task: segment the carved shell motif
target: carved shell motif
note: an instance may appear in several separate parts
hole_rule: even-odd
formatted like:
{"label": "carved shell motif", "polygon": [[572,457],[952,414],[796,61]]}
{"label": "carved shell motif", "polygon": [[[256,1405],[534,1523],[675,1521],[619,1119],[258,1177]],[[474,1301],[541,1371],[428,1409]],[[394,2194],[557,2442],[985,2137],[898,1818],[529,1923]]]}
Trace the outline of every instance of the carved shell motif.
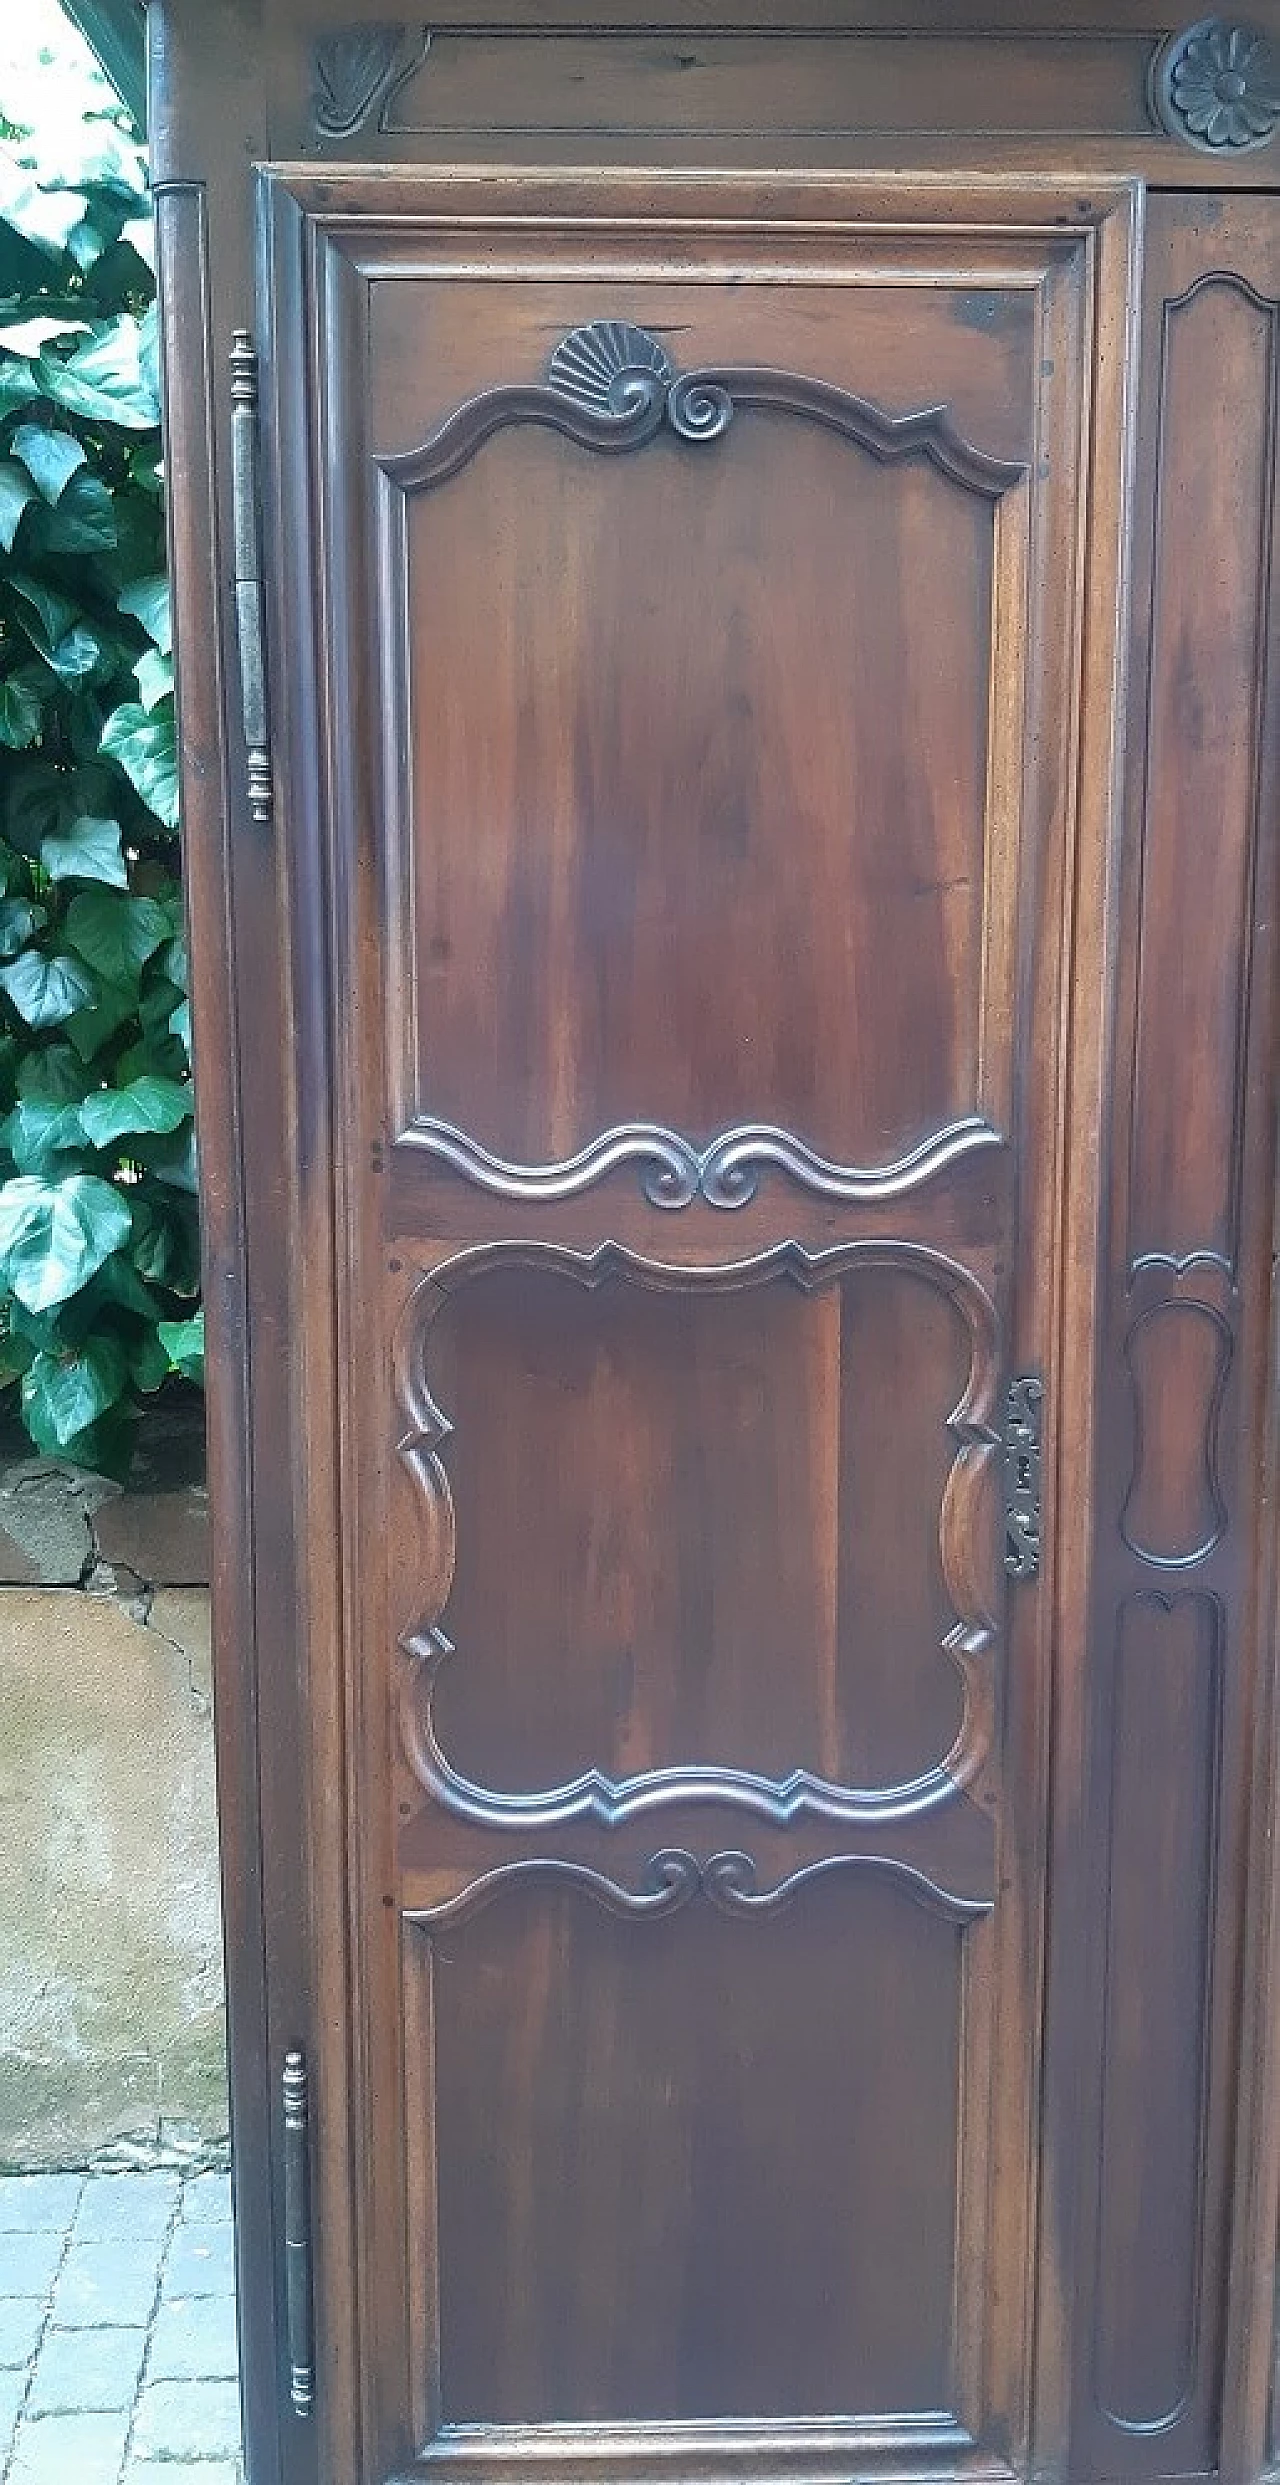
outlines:
{"label": "carved shell motif", "polygon": [[548,368],[548,385],[590,413],[624,416],[668,389],[675,376],[673,365],[658,341],[641,328],[619,320],[604,320],[573,330],[557,345]]}
{"label": "carved shell motif", "polygon": [[1152,63],[1151,98],[1155,118],[1166,131],[1203,151],[1218,154],[1253,150],[1266,144],[1280,123],[1280,88],[1266,35],[1251,26],[1213,18],[1201,20],[1160,46]]}
{"label": "carved shell motif", "polygon": [[383,96],[395,68],[406,33],[404,22],[355,26],[339,30],[316,44],[313,60],[314,82],[313,108],[316,130],[326,137],[339,138],[353,136]]}

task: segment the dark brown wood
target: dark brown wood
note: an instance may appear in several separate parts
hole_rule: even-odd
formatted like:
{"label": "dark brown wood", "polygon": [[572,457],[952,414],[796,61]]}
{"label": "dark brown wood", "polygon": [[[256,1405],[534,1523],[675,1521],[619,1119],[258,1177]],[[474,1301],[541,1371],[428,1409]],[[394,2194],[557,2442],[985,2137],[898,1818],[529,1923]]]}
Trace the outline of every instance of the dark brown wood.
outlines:
{"label": "dark brown wood", "polygon": [[[221,1543],[218,1670],[248,2431],[253,2485],[401,2485],[427,2478],[836,2485],[858,2478],[1261,2479],[1271,2455],[1278,2164],[1274,1580],[1274,497],[1280,202],[1263,53],[1154,22],[1138,6],[743,9],[445,7],[426,30],[351,7],[155,0],[153,56]],[[285,2063],[305,2060],[316,2389],[299,2388],[298,2139],[279,2114]]]}

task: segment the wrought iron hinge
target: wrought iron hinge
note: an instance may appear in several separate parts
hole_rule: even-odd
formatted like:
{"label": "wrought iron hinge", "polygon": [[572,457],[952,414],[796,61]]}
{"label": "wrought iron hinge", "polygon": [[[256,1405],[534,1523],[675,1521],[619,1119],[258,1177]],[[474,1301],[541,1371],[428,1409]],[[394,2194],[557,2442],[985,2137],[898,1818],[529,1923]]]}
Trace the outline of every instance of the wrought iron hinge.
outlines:
{"label": "wrought iron hinge", "polygon": [[1033,1579],[1039,1574],[1041,1555],[1041,1478],[1043,1383],[1037,1375],[1022,1375],[1010,1382],[1006,1407],[1005,1444],[1005,1568],[1011,1578],[1022,1580]]}
{"label": "wrought iron hinge", "polygon": [[309,2416],[313,2410],[315,2389],[308,2077],[305,2056],[299,2051],[290,2051],[285,2058],[282,2075],[286,2339],[290,2370],[290,2399],[298,2416]]}
{"label": "wrought iron hinge", "polygon": [[249,331],[236,330],[230,352],[232,484],[234,548],[234,594],[240,668],[242,717],[247,756],[249,811],[254,821],[269,826],[274,806],[267,684],[260,486],[258,464],[258,356]]}

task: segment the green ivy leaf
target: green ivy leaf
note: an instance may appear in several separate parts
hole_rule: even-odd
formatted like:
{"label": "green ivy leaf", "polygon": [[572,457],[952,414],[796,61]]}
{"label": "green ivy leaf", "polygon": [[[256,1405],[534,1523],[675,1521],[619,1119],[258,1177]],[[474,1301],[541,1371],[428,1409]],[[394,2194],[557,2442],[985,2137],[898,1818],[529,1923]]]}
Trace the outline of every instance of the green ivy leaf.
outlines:
{"label": "green ivy leaf", "polygon": [[136,1155],[140,1163],[162,1183],[175,1190],[189,1194],[194,1199],[198,1191],[198,1173],[194,1129],[188,1129],[171,1137],[152,1139],[141,1136],[131,1146],[130,1153]]}
{"label": "green ivy leaf", "polygon": [[20,671],[0,682],[0,742],[12,749],[27,749],[39,738],[42,725],[42,705],[29,680]]}
{"label": "green ivy leaf", "polygon": [[75,958],[62,954],[46,955],[35,949],[27,949],[10,964],[0,967],[0,985],[24,1021],[34,1029],[63,1023],[94,999],[95,984]]}
{"label": "green ivy leaf", "polygon": [[0,146],[0,220],[38,248],[55,257],[65,249],[72,231],[85,215],[87,202],[83,195],[72,190],[46,190],[16,158],[9,146]]}
{"label": "green ivy leaf", "polygon": [[30,1425],[63,1449],[117,1403],[129,1383],[129,1363],[123,1347],[113,1335],[101,1333],[88,1338],[78,1352],[63,1355],[37,1354],[22,1380],[22,1401]]}
{"label": "green ivy leaf", "polygon": [[0,781],[4,799],[4,831],[10,842],[25,854],[37,855],[42,837],[59,826],[67,779],[48,760],[40,759],[10,769]]}
{"label": "green ivy leaf", "polygon": [[84,1137],[77,1105],[36,1098],[19,1098],[0,1129],[19,1173],[47,1175],[58,1169],[53,1161],[74,1152],[83,1163]]}
{"label": "green ivy leaf", "polygon": [[25,945],[48,922],[45,909],[25,899],[7,897],[0,901],[0,960],[14,958]]}
{"label": "green ivy leaf", "polygon": [[86,1091],[87,1081],[83,1065],[71,1047],[65,1043],[52,1043],[26,1055],[17,1073],[17,1092],[25,1098],[46,1100],[60,1104],[79,1101]]}
{"label": "green ivy leaf", "polygon": [[20,522],[26,509],[37,496],[33,483],[21,465],[11,458],[0,459],[0,544],[6,553],[11,551]]}
{"label": "green ivy leaf", "polygon": [[99,980],[91,1006],[77,1011],[66,1023],[66,1034],[84,1062],[92,1061],[118,1033],[136,1019],[138,1007],[137,984],[114,984]]}
{"label": "green ivy leaf", "polygon": [[91,333],[90,324],[80,319],[37,315],[23,321],[0,325],[0,348],[24,359],[34,361],[40,359],[48,345],[69,335]]}
{"label": "green ivy leaf", "polygon": [[129,1360],[130,1375],[135,1387],[146,1394],[155,1393],[171,1375],[173,1368],[168,1354],[155,1329],[142,1331],[133,1342]]}
{"label": "green ivy leaf", "polygon": [[192,1095],[188,1085],[154,1074],[142,1074],[123,1087],[101,1089],[86,1096],[80,1108],[80,1120],[85,1135],[94,1147],[106,1147],[127,1134],[171,1134],[192,1116]]}
{"label": "green ivy leaf", "polygon": [[10,443],[11,454],[23,464],[43,499],[51,506],[55,506],[70,479],[86,461],[86,450],[72,434],[47,424],[27,423],[16,428]]}
{"label": "green ivy leaf", "polygon": [[146,650],[132,667],[138,682],[140,703],[149,714],[162,698],[172,693],[174,682],[172,657],[153,647]]}
{"label": "green ivy leaf", "polygon": [[153,218],[149,215],[128,219],[121,228],[120,239],[133,249],[149,270],[155,271],[155,238]]}
{"label": "green ivy leaf", "polygon": [[0,1325],[0,1389],[10,1384],[27,1370],[36,1350],[28,1339],[8,1326]]}
{"label": "green ivy leaf", "polygon": [[28,530],[34,551],[39,557],[50,553],[62,558],[115,551],[119,538],[116,504],[105,483],[96,474],[77,475],[69,484],[56,508],[41,508],[32,519]]}
{"label": "green ivy leaf", "polygon": [[141,319],[126,310],[95,329],[88,344],[80,347],[65,359],[44,352],[38,368],[41,388],[53,401],[91,421],[106,421],[131,429],[154,429],[160,422],[160,406],[155,363],[155,324],[153,311]]}
{"label": "green ivy leaf", "polygon": [[127,886],[128,875],[122,851],[122,836],[119,823],[111,818],[84,815],[74,820],[66,834],[50,834],[41,842],[40,859],[42,867],[52,881],[81,880],[96,882],[123,889]]}
{"label": "green ivy leaf", "polygon": [[191,1205],[180,1192],[148,1193],[140,1188],[134,1195],[131,1251],[134,1266],[144,1279],[175,1292],[194,1292],[198,1281],[198,1239]]}
{"label": "green ivy leaf", "polygon": [[169,936],[169,923],[164,907],[157,901],[94,888],[75,896],[67,912],[65,931],[71,945],[108,983],[136,988],[142,966]]}
{"label": "green ivy leaf", "polygon": [[121,591],[117,599],[118,609],[137,620],[162,654],[169,655],[172,647],[170,595],[167,578],[162,575],[135,581]]}
{"label": "green ivy leaf", "polygon": [[204,1376],[205,1339],[204,1334],[204,1314],[201,1310],[189,1319],[173,1322],[160,1322],[157,1327],[157,1335],[169,1359],[170,1370],[188,1380],[202,1383]]}
{"label": "green ivy leaf", "polygon": [[95,1176],[77,1174],[55,1184],[36,1177],[20,1177],[0,1187],[0,1278],[31,1312],[43,1311],[75,1294],[113,1252],[128,1243],[132,1221],[128,1205],[118,1189]]}
{"label": "green ivy leaf", "polygon": [[[7,573],[7,585],[37,616],[40,626],[42,651],[68,636],[76,626],[79,617],[77,605],[46,582],[23,572],[12,570]],[[19,614],[24,627],[29,627],[25,615]]]}
{"label": "green ivy leaf", "polygon": [[165,826],[173,830],[178,825],[178,784],[175,728],[171,712],[148,714],[140,704],[126,703],[113,711],[101,736],[101,750],[116,760],[144,802]]}

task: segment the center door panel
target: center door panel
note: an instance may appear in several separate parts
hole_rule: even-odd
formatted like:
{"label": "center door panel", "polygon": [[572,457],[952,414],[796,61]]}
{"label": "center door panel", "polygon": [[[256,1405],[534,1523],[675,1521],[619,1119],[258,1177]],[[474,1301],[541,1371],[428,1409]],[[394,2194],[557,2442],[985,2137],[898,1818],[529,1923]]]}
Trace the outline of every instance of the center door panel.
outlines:
{"label": "center door panel", "polygon": [[[317,1208],[298,1272],[307,1357],[312,1876],[324,1953],[319,2338],[336,2405],[365,2373],[360,2422],[333,2455],[363,2477],[764,2478],[1017,2472],[1025,2460],[1032,2356],[1052,1616],[1078,1603],[1072,1554],[1050,1561],[1055,1457],[1089,1460],[1080,1373],[1062,1366],[1064,1330],[1088,1351],[1092,1169],[1064,1181],[1068,943],[1106,880],[1129,199],[826,184],[278,174],[265,181],[272,342],[270,516],[284,559],[275,626],[314,693],[285,721],[300,1154]],[[1004,1433],[1048,1414],[1038,1566],[1032,1471],[1007,1541]]]}

